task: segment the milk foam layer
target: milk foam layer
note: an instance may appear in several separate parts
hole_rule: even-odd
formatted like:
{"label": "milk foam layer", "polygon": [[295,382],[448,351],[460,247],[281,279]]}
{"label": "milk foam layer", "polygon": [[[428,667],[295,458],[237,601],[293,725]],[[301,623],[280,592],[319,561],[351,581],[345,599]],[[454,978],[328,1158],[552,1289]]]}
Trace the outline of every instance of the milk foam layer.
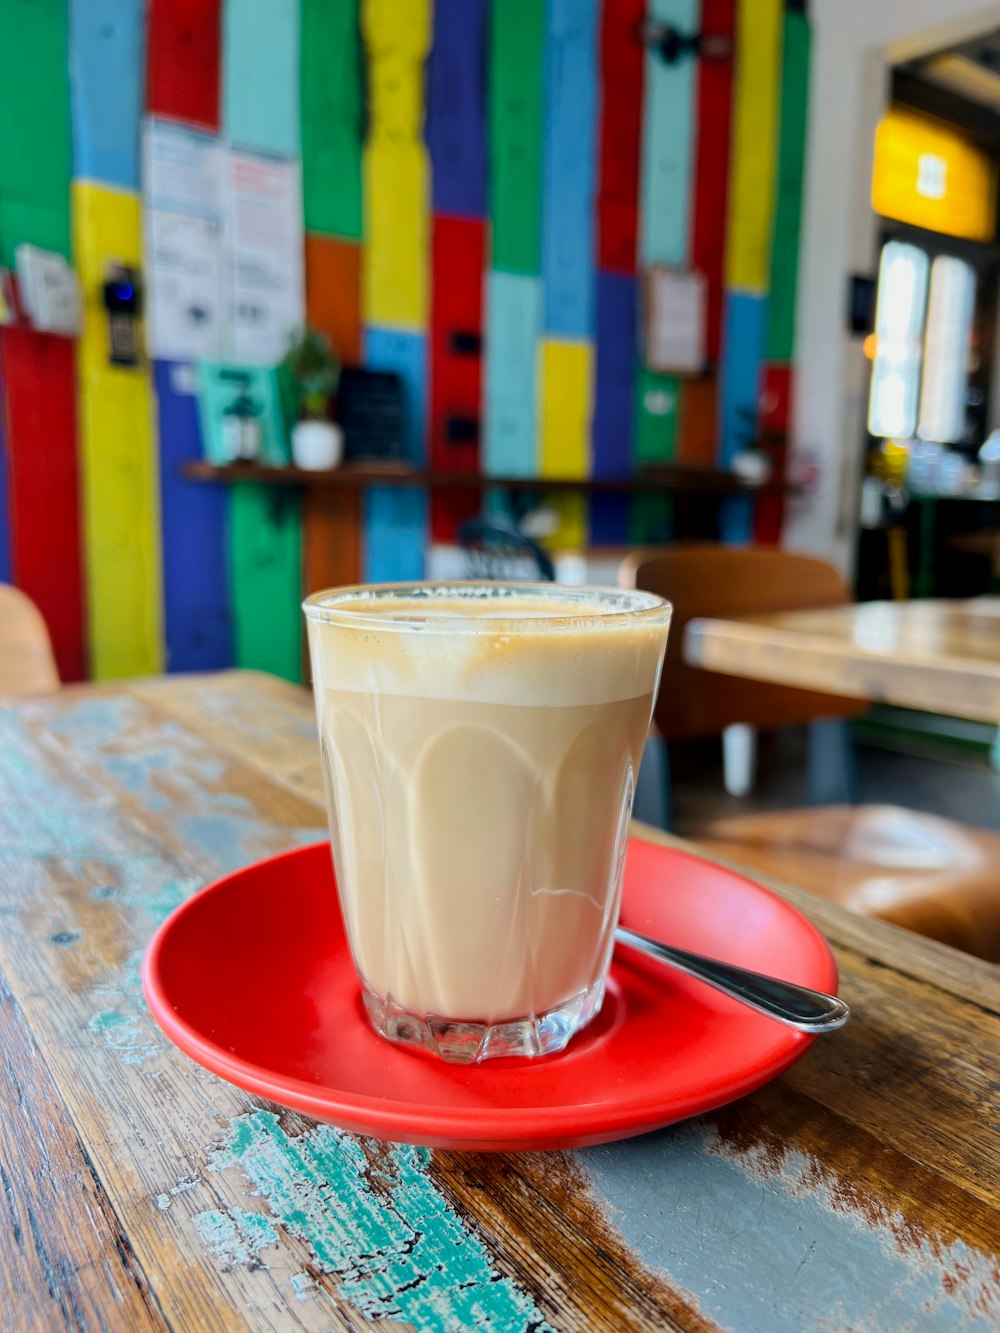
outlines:
{"label": "milk foam layer", "polygon": [[[581,612],[566,619],[566,604],[556,600],[519,598],[508,619],[498,620],[494,602],[439,601],[430,612],[424,604],[415,604],[420,627],[413,627],[414,602],[388,600],[384,610],[363,602],[363,623],[311,621],[313,675],[317,688],[525,705],[594,703],[633,698],[648,691],[658,671],[665,634],[664,625],[636,618]],[[447,617],[457,611],[462,618],[448,624]]]}
{"label": "milk foam layer", "polygon": [[664,622],[586,614],[550,623],[545,617],[565,616],[565,603],[543,600],[525,606],[526,615],[500,623],[489,617],[470,631],[466,603],[458,608],[466,619],[453,623],[443,602],[415,628],[411,604],[400,604],[383,624],[367,613],[364,624],[310,620],[309,631],[336,868],[345,922],[358,970],[372,991],[410,1013],[498,1025],[600,997],[613,943],[628,817],[666,637]]}

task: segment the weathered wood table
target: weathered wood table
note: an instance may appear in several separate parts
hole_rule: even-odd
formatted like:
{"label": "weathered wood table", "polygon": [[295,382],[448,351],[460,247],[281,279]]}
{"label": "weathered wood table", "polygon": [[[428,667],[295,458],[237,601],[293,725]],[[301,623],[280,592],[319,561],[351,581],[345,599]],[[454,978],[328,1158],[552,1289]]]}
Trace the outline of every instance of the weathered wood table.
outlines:
{"label": "weathered wood table", "polygon": [[1000,598],[984,597],[961,601],[929,600],[867,603],[761,615],[732,620],[713,618],[692,619],[687,628],[683,652],[689,664],[736,676],[896,704],[991,723],[1000,723]]}
{"label": "weathered wood table", "polygon": [[0,712],[0,1327],[19,1329],[325,1329],[517,1330],[733,1329],[758,1331],[995,1329],[1000,1323],[998,1193],[996,971],[961,954],[788,890],[833,941],[855,1020],[770,1086],[719,1112],[643,1138],[571,1154],[461,1155],[355,1139],[244,1095],[192,1064],[161,1037],[145,1010],[138,973],[143,947],[158,922],[207,878],[324,833],[311,701],[304,692],[257,674],[235,674],[76,689]]}

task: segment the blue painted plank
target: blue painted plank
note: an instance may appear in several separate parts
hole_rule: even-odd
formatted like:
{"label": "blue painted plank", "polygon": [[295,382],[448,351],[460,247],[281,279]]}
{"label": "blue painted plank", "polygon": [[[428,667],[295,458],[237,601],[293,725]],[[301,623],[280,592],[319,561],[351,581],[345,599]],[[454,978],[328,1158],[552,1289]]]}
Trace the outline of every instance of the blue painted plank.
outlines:
{"label": "blue painted plank", "polygon": [[637,350],[636,319],[636,281],[630,276],[611,273],[599,273],[597,281],[597,330],[595,411],[593,425],[593,475],[597,478],[625,477],[631,473],[635,408],[635,381]]}
{"label": "blue painted plank", "polygon": [[427,81],[427,109],[426,138],[432,163],[432,199],[434,212],[465,217],[484,217],[486,209],[485,39],[487,0],[436,0],[434,18],[434,41],[430,52]]}
{"label": "blue painted plank", "polygon": [[629,542],[631,499],[627,494],[596,494],[591,498],[590,515],[590,545],[594,547],[603,546],[626,546]]}
{"label": "blue painted plank", "polygon": [[586,339],[594,334],[595,179],[597,154],[599,0],[548,0],[544,77],[544,177],[542,211],[542,264],[544,280],[544,328],[547,335],[561,339]]}
{"label": "blue painted plank", "polygon": [[5,435],[5,412],[2,408],[6,401],[2,379],[0,379],[0,583],[13,583],[11,529],[8,472],[8,458]]}
{"label": "blue painted plank", "polygon": [[364,582],[392,582],[417,580],[423,577],[425,554],[428,542],[428,510],[426,493],[421,487],[375,487],[366,489],[363,501],[364,534],[363,539],[362,574]]}
{"label": "blue painted plank", "polygon": [[405,428],[404,454],[407,460],[418,466],[426,460],[427,384],[427,363],[428,355],[427,338],[425,334],[402,330],[369,327],[364,330],[364,363],[367,369],[396,372],[402,377],[404,396]]}
{"label": "blue painted plank", "polygon": [[[689,255],[689,219],[691,208],[695,131],[696,59],[682,59],[673,65],[666,65],[658,56],[646,54],[641,159],[639,260],[643,264],[687,265]],[[648,9],[650,17],[671,24],[686,34],[699,31],[700,0],[651,0]]]}
{"label": "blue painted plank", "polygon": [[[404,581],[422,578],[428,538],[428,507],[426,494],[422,488],[372,487],[366,492],[363,502],[363,536],[362,577],[367,582]],[[397,372],[403,380],[405,423],[404,451],[407,460],[418,466],[426,459],[427,382],[427,335],[391,329],[367,328],[364,333],[365,365],[370,369]]]}
{"label": "blue painted plank", "polygon": [[730,290],[725,297],[721,376],[721,449],[720,464],[727,467],[735,454],[755,437],[766,324],[767,298]]}
{"label": "blue painted plank", "polygon": [[488,277],[486,323],[485,428],[483,442],[483,470],[488,476],[537,476],[539,462],[537,388],[538,370],[538,344],[541,314],[541,285],[536,278],[493,271]]}
{"label": "blue painted plank", "polygon": [[[727,467],[736,453],[755,437],[766,326],[767,298],[730,290],[725,297],[721,376],[721,417],[720,464]],[[720,507],[719,518],[722,540],[729,544],[747,544],[752,536],[753,502],[750,496],[729,496]]]}
{"label": "blue painted plank", "polygon": [[201,485],[181,477],[182,464],[203,458],[194,369],[184,363],[160,361],[153,363],[158,418],[165,629],[168,671],[206,671],[232,666],[234,659],[233,627],[227,580],[225,488]]}
{"label": "blue painted plank", "polygon": [[74,151],[74,176],[135,191],[140,186],[139,135],[144,93],[145,50],[145,0],[70,0],[69,55]]}
{"label": "blue painted plank", "polygon": [[296,0],[225,0],[223,36],[223,133],[232,144],[245,148],[296,157],[300,150],[299,93],[299,5]]}

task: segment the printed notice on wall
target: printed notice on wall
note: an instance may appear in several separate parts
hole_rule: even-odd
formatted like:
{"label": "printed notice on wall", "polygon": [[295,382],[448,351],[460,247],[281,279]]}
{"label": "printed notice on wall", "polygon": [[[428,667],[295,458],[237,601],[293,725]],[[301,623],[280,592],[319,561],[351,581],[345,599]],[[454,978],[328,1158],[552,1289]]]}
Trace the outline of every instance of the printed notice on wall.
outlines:
{"label": "printed notice on wall", "polygon": [[681,271],[654,265],[645,271],[643,285],[644,327],[644,359],[647,367],[656,372],[698,374],[704,369],[706,354],[705,332],[706,324],[706,283],[703,274],[693,271]]}
{"label": "printed notice on wall", "polygon": [[303,229],[300,162],[233,150],[227,157],[226,183],[230,286],[231,337],[228,353],[237,364],[275,365],[283,357],[294,334],[301,329],[304,318],[303,262]]}
{"label": "printed notice on wall", "polygon": [[216,139],[165,121],[150,119],[145,122],[143,138],[143,178],[147,275],[147,340],[149,356],[172,360],[218,359],[226,344],[223,269],[224,150]]}

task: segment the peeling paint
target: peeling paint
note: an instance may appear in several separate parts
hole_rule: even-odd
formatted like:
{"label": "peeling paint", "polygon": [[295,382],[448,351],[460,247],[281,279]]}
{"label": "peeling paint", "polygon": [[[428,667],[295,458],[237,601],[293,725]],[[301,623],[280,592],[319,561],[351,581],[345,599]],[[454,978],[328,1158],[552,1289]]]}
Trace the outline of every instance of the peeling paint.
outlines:
{"label": "peeling paint", "polygon": [[323,1124],[294,1137],[286,1133],[274,1113],[259,1111],[233,1120],[227,1144],[212,1155],[212,1169],[238,1168],[266,1202],[273,1222],[308,1246],[317,1270],[335,1275],[341,1294],[368,1318],[400,1318],[429,1333],[461,1333],[472,1328],[499,1333],[554,1333],[530,1298],[496,1270],[481,1239],[471,1232],[428,1175],[429,1150],[400,1145],[380,1146],[377,1163],[365,1152],[365,1142]]}
{"label": "peeling paint", "polygon": [[226,1272],[239,1264],[255,1270],[266,1266],[260,1258],[260,1251],[279,1244],[279,1237],[265,1216],[234,1207],[224,1210],[210,1210],[194,1215],[193,1220],[204,1243]]}
{"label": "peeling paint", "polygon": [[900,1218],[859,1206],[837,1190],[835,1177],[809,1158],[789,1149],[775,1156],[760,1148],[742,1149],[724,1141],[712,1122],[695,1121],[635,1140],[587,1150],[578,1157],[623,1236],[649,1266],[692,1294],[703,1314],[724,1328],[760,1328],[772,1333],[799,1333],[806,1327],[833,1333],[862,1328],[868,1333],[941,1333],[942,1328],[991,1333],[1000,1325],[1000,1285],[994,1261],[963,1244],[915,1234]]}

